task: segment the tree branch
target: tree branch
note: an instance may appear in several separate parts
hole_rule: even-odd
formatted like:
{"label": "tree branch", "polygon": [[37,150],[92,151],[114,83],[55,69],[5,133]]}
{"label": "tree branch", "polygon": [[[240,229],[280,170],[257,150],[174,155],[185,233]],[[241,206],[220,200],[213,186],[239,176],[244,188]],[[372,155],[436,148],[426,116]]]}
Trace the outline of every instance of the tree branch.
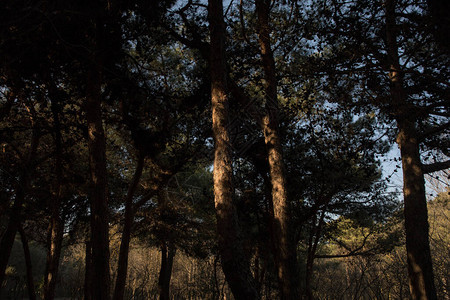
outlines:
{"label": "tree branch", "polygon": [[422,165],[422,170],[424,174],[427,174],[443,170],[449,168],[450,168],[450,160],[447,160],[447,161],[432,163],[433,164],[428,164]]}
{"label": "tree branch", "polygon": [[372,255],[376,254],[372,251],[376,249],[377,248],[373,248],[368,250],[360,252],[354,251],[352,251],[346,254],[338,255],[316,255],[313,257],[318,258],[344,258],[354,256],[365,256]]}
{"label": "tree branch", "polygon": [[443,131],[449,128],[450,128],[450,122],[449,122],[442,124],[442,125],[431,128],[428,130],[420,134],[420,140],[424,141],[423,140],[428,137],[434,135]]}

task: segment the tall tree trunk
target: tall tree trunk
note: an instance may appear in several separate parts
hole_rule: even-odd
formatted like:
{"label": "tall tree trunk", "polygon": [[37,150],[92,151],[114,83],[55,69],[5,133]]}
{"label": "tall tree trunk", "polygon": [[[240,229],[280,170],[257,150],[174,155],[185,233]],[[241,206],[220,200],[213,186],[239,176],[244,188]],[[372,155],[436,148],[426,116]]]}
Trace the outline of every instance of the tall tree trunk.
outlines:
{"label": "tall tree trunk", "polygon": [[170,300],[170,283],[172,271],[174,257],[176,252],[176,249],[172,242],[168,241],[162,241],[161,250],[161,264],[159,276],[158,281],[158,288],[160,296],[160,300]]}
{"label": "tall tree trunk", "polygon": [[34,109],[32,109],[31,122],[33,128],[32,133],[30,148],[28,149],[28,153],[25,160],[22,164],[18,182],[17,181],[14,203],[11,210],[8,223],[6,230],[3,234],[0,243],[0,295],[1,293],[4,279],[7,266],[17,231],[21,222],[21,214],[22,206],[24,203],[26,191],[30,183],[32,169],[30,169],[33,164],[32,163],[35,158],[40,138],[40,134],[35,123]]}
{"label": "tall tree trunk", "polygon": [[53,114],[55,141],[55,153],[56,157],[55,166],[55,173],[56,177],[54,189],[52,194],[51,213],[47,236],[47,256],[44,280],[44,300],[53,300],[55,295],[56,281],[58,275],[58,271],[62,245],[64,225],[60,215],[62,191],[63,170],[62,169],[62,140],[60,120],[60,108],[56,98],[55,87],[53,88],[51,107],[52,113]]}
{"label": "tall tree trunk", "polygon": [[312,300],[314,299],[312,291],[312,282],[313,272],[314,258],[314,254],[312,250],[313,246],[313,238],[312,234],[311,234],[308,247],[307,260],[306,266],[305,283],[305,293],[308,300]]}
{"label": "tall tree trunk", "polygon": [[133,225],[134,218],[133,199],[134,194],[137,187],[139,183],[142,173],[144,165],[144,156],[141,154],[139,154],[138,159],[136,170],[131,183],[130,184],[125,201],[125,209],[124,222],[121,240],[118,262],[118,267],[115,288],[113,299],[116,300],[123,300],[124,296],[127,275],[128,259],[129,247],[131,236],[131,229]]}
{"label": "tall tree trunk", "polygon": [[431,21],[433,26],[433,34],[435,39],[440,47],[442,47],[445,52],[446,50],[448,55],[450,49],[450,17],[448,13],[450,10],[450,2],[443,0],[427,0],[428,9],[431,17]]}
{"label": "tall tree trunk", "polygon": [[52,214],[47,234],[47,257],[45,270],[44,283],[44,300],[53,300],[55,296],[56,281],[58,274],[62,245],[64,224],[60,217],[59,212],[59,206],[56,213],[56,208]]}
{"label": "tall tree trunk", "polygon": [[224,36],[223,5],[222,0],[209,0],[209,18],[211,53],[210,63],[211,75],[211,90],[213,133],[215,144],[214,173],[214,188],[219,250],[221,256],[223,271],[236,300],[242,299],[249,300],[259,298],[255,282],[251,273],[249,258],[244,254],[236,210],[233,201],[232,172],[232,155],[230,147],[230,138],[228,128],[228,101],[226,85],[226,71],[224,55]]}
{"label": "tall tree trunk", "polygon": [[26,179],[21,179],[17,185],[17,189],[14,202],[9,218],[8,224],[6,229],[2,236],[0,243],[0,293],[1,293],[6,270],[11,252],[13,246],[20,221],[20,215],[22,206],[24,201],[25,193],[24,188],[22,185]]}
{"label": "tall tree trunk", "polygon": [[299,289],[296,251],[293,234],[293,229],[290,223],[290,212],[288,198],[287,199],[286,181],[280,136],[279,135],[279,123],[278,119],[279,107],[277,96],[277,83],[275,71],[275,63],[271,46],[269,21],[270,5],[271,1],[265,0],[255,0],[258,22],[258,32],[262,63],[265,75],[265,98],[266,113],[263,118],[262,123],[263,130],[268,157],[272,188],[273,216],[272,224],[273,230],[274,255],[278,271],[278,279],[281,295],[281,299],[298,299],[300,294]]}
{"label": "tall tree trunk", "polygon": [[91,237],[86,237],[85,248],[85,269],[84,290],[84,300],[94,300],[93,295],[93,275],[92,248],[92,244],[90,238]]}
{"label": "tall tree trunk", "polygon": [[94,299],[99,300],[109,299],[110,285],[109,260],[110,255],[109,250],[109,238],[107,181],[106,158],[106,140],[102,122],[101,87],[101,80],[100,59],[94,59],[97,64],[89,73],[88,80],[87,94],[85,106],[88,134],[87,138],[89,154],[90,178],[91,182],[90,191],[91,221],[91,232],[93,275],[95,279],[96,283],[93,288],[93,295]]}
{"label": "tall tree trunk", "polygon": [[397,142],[401,152],[403,175],[404,210],[406,237],[406,243],[408,270],[410,292],[412,299],[436,299],[436,294],[429,241],[429,230],[424,177],[421,168],[421,164],[418,139],[413,122],[406,120],[397,120],[398,128]]}
{"label": "tall tree trunk", "polygon": [[25,258],[26,268],[27,286],[28,292],[28,296],[30,300],[36,300],[36,296],[33,277],[32,268],[31,256],[29,248],[28,240],[24,231],[21,224],[19,224],[18,229],[20,235]]}
{"label": "tall tree trunk", "polygon": [[395,15],[395,0],[386,0],[386,36],[390,66],[389,74],[391,82],[391,100],[397,123],[398,133],[396,141],[400,149],[402,162],[403,176],[404,211],[405,221],[407,258],[410,292],[412,299],[436,299],[436,295],[429,242],[429,229],[424,177],[420,156],[420,148],[418,134],[415,127],[414,109],[408,105],[402,79],[402,71],[399,63]]}
{"label": "tall tree trunk", "polygon": [[313,221],[310,232],[310,236],[307,254],[306,274],[305,275],[306,283],[305,287],[307,299],[312,300],[314,299],[312,291],[313,269],[314,265],[314,261],[317,249],[318,244],[321,236],[322,231],[322,227],[324,223],[325,209],[320,213],[320,216],[318,222],[316,222],[317,214],[314,216]]}

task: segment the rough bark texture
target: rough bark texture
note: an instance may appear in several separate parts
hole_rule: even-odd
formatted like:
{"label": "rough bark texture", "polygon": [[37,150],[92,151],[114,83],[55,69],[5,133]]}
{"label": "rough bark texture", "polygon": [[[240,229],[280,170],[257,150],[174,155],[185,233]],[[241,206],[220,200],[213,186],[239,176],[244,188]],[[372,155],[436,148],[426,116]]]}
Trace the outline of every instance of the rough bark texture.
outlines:
{"label": "rough bark texture", "polygon": [[170,283],[172,271],[174,257],[176,252],[176,249],[172,242],[163,241],[161,247],[161,264],[159,276],[158,281],[158,287],[160,298],[160,300],[170,300]]}
{"label": "rough bark texture", "polygon": [[281,299],[299,299],[299,289],[296,250],[290,222],[289,205],[286,188],[286,181],[278,121],[279,107],[277,96],[277,83],[275,71],[275,63],[271,47],[269,21],[270,1],[262,0],[255,1],[258,20],[258,32],[261,55],[265,78],[266,113],[262,120],[262,125],[268,156],[269,165],[272,189],[273,213],[272,227],[273,231],[274,254],[278,272],[278,278]]}
{"label": "rough bark texture", "polygon": [[244,255],[241,238],[239,234],[239,227],[233,199],[232,176],[232,153],[229,145],[230,139],[228,129],[228,99],[226,91],[226,70],[224,56],[224,36],[223,5],[222,0],[209,0],[209,20],[211,44],[211,58],[210,62],[211,74],[211,89],[213,132],[215,143],[214,175],[214,184],[215,204],[217,220],[218,241],[224,274],[235,298],[249,300],[259,298],[254,280],[251,273],[249,259]]}
{"label": "rough bark texture", "polygon": [[141,177],[144,165],[144,159],[143,155],[138,156],[138,161],[135,173],[129,187],[125,201],[125,210],[123,230],[121,240],[118,263],[118,268],[115,287],[113,299],[116,300],[123,300],[124,296],[127,275],[128,259],[129,246],[131,237],[131,229],[133,225],[134,218],[133,201],[133,196],[138,185]]}
{"label": "rough bark texture", "polygon": [[31,300],[36,300],[36,295],[35,291],[34,284],[32,269],[31,257],[29,247],[28,240],[24,231],[21,225],[19,225],[18,230],[20,235],[25,258],[27,283],[28,297]]}
{"label": "rough bark texture", "polygon": [[[85,102],[85,106],[88,134],[87,138],[89,154],[90,178],[91,182],[90,191],[91,221],[91,234],[93,273],[96,283],[93,287],[93,297],[98,300],[109,299],[110,285],[109,262],[109,240],[108,207],[107,184],[106,159],[106,146],[105,135],[102,123],[101,94],[101,77],[100,66],[98,65],[89,72],[88,81],[87,96]],[[95,61],[99,64],[99,59]]]}
{"label": "rough bark texture", "polygon": [[391,82],[391,97],[393,110],[396,118],[398,130],[397,141],[401,154],[403,173],[404,212],[405,220],[407,258],[410,293],[412,299],[436,299],[436,295],[429,242],[429,229],[424,177],[420,156],[420,150],[418,136],[415,126],[414,110],[408,106],[402,80],[402,71],[399,64],[398,49],[396,38],[395,0],[386,0],[386,37],[390,67],[389,74]]}

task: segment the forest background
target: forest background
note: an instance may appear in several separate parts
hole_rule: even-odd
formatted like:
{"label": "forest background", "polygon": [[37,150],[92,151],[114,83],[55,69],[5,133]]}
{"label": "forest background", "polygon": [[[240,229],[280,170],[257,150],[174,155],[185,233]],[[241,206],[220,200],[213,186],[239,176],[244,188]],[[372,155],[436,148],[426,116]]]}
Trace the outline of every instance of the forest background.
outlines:
{"label": "forest background", "polygon": [[[0,297],[6,299],[38,298],[137,299],[448,299],[450,286],[449,187],[449,80],[450,2],[437,0],[417,1],[408,0],[234,1],[80,1],[6,0],[0,12],[0,216]],[[399,177],[404,187],[396,189]],[[398,157],[390,154],[398,148]]]}

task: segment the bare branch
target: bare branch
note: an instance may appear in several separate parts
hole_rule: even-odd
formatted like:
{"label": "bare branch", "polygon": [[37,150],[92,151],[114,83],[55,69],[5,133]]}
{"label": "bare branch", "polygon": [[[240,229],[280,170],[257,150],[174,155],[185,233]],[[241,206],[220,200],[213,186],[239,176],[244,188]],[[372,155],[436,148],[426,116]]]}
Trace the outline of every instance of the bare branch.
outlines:
{"label": "bare branch", "polygon": [[431,164],[422,165],[422,170],[424,174],[428,174],[439,171],[444,170],[450,168],[450,160],[448,160],[446,161],[433,163]]}
{"label": "bare branch", "polygon": [[374,250],[376,250],[376,248],[371,248],[373,249],[368,249],[370,250],[360,252],[352,251],[346,254],[338,255],[316,255],[313,257],[318,258],[329,258],[327,259],[334,258],[344,258],[354,256],[364,256],[375,255]]}

